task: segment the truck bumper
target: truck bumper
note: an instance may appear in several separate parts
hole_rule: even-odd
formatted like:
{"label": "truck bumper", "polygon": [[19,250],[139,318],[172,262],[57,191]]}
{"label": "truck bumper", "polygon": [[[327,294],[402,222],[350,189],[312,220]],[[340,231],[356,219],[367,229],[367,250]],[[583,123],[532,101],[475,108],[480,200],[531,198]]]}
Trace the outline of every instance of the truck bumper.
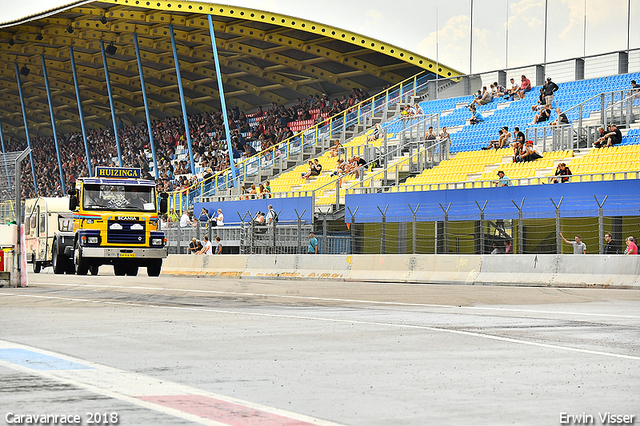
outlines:
{"label": "truck bumper", "polygon": [[89,258],[107,258],[111,259],[122,258],[155,259],[167,257],[167,248],[129,248],[107,247],[103,248],[99,247],[82,247],[82,256]]}

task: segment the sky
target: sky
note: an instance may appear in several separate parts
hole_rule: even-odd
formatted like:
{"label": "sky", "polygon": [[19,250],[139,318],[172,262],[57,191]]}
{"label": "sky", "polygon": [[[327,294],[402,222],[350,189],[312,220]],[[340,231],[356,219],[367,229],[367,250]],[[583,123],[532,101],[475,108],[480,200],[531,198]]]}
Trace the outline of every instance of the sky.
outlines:
{"label": "sky", "polygon": [[[229,0],[221,3],[284,14],[341,28],[386,42],[441,62],[464,73],[471,71],[475,73],[544,62],[544,20],[545,0],[395,0],[321,0]],[[548,31],[547,42],[547,62],[627,49],[627,10],[630,4],[629,45],[631,49],[640,47],[640,0],[547,0]],[[0,0],[0,23],[69,2],[64,0]],[[473,16],[473,61],[470,68],[470,40],[471,16]],[[584,36],[586,11],[586,44]],[[473,15],[470,8],[473,1]]]}

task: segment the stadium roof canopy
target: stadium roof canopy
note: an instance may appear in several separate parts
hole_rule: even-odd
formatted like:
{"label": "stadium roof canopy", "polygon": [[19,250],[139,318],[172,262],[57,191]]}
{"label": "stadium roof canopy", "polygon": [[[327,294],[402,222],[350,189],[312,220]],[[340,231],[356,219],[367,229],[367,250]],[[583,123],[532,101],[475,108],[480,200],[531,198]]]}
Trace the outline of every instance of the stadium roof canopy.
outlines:
{"label": "stadium roof canopy", "polygon": [[325,93],[333,95],[359,88],[373,89],[395,84],[422,71],[433,72],[438,68],[441,77],[457,76],[461,73],[427,58],[389,44],[344,30],[303,19],[240,7],[188,1],[100,0],[70,3],[53,10],[41,11],[21,19],[0,24],[0,116],[5,134],[22,137],[24,130],[15,64],[23,70],[21,78],[31,134],[51,135],[51,125],[41,57],[45,59],[58,132],[80,131],[80,125],[72,71],[69,46],[73,46],[85,124],[89,129],[110,126],[111,118],[100,41],[116,48],[107,60],[117,115],[130,122],[142,122],[145,116],[134,43],[134,33],[138,38],[152,119],[181,115],[181,107],[168,24],[173,25],[188,113],[209,112],[220,108],[207,14],[212,15],[227,104],[248,112],[259,105],[286,104],[298,98]]}

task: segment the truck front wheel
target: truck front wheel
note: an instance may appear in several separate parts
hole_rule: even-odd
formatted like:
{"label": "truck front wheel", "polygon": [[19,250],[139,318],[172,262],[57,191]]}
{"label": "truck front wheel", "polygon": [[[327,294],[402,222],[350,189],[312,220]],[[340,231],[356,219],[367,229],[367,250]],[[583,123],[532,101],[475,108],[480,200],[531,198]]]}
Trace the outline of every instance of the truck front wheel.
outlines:
{"label": "truck front wheel", "polygon": [[74,263],[76,267],[76,275],[87,275],[89,267],[87,260],[83,258],[81,254],[81,250],[79,240],[76,243],[74,254]]}
{"label": "truck front wheel", "polygon": [[59,249],[57,240],[53,242],[52,255],[52,265],[54,274],[63,274],[67,269],[67,258],[63,255],[59,254]]}
{"label": "truck front wheel", "polygon": [[120,262],[117,262],[113,264],[114,270],[114,274],[117,276],[123,276],[126,274],[127,270],[127,265]]}
{"label": "truck front wheel", "polygon": [[163,259],[152,259],[147,266],[147,272],[148,276],[155,277],[159,276],[161,272],[162,260]]}

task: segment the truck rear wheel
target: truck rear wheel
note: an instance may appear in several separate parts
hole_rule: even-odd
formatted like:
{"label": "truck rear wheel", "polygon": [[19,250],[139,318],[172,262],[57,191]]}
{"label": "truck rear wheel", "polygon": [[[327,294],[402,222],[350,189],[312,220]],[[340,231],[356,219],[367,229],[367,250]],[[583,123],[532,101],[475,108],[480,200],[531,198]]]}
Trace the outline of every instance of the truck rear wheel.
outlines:
{"label": "truck rear wheel", "polygon": [[150,261],[150,262],[147,266],[147,272],[148,276],[155,277],[159,276],[161,272],[162,260],[163,259],[154,259]]}
{"label": "truck rear wheel", "polygon": [[67,260],[64,256],[59,254],[58,249],[59,251],[57,239],[53,244],[52,253],[52,265],[54,274],[63,274],[68,268],[67,264]]}
{"label": "truck rear wheel", "polygon": [[99,266],[97,265],[92,265],[89,267],[89,271],[91,275],[98,275],[99,270]]}
{"label": "truck rear wheel", "polygon": [[127,268],[127,275],[130,276],[137,276],[138,272],[138,265],[129,265]]}
{"label": "truck rear wheel", "polygon": [[89,267],[87,260],[82,257],[81,252],[79,240],[76,244],[74,254],[74,263],[76,267],[76,275],[87,275]]}
{"label": "truck rear wheel", "polygon": [[114,274],[117,276],[123,276],[125,275],[127,271],[127,267],[125,264],[118,262],[117,262],[113,264],[114,270]]}

